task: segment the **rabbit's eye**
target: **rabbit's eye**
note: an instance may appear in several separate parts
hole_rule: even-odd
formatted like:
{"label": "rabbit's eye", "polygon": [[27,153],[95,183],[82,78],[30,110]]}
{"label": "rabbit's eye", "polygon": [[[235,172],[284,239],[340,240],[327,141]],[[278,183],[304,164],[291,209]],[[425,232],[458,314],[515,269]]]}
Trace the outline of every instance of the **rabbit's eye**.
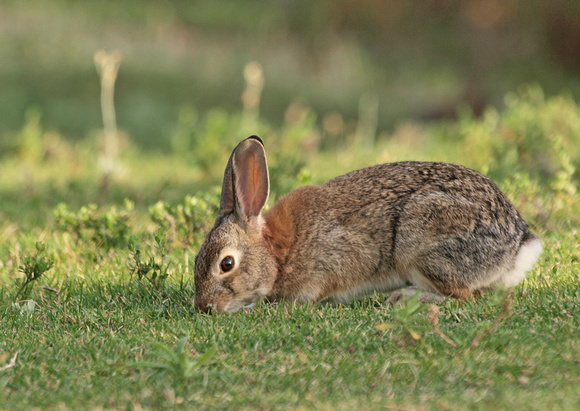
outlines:
{"label": "rabbit's eye", "polygon": [[220,264],[220,267],[223,273],[224,273],[228,272],[232,270],[235,264],[235,259],[231,256],[225,256],[227,257],[223,258]]}

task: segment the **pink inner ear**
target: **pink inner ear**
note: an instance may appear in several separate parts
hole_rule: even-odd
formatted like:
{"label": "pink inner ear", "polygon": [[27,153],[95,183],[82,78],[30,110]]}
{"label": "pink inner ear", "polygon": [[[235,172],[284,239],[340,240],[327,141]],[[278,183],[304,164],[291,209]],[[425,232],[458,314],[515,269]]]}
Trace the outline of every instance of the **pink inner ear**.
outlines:
{"label": "pink inner ear", "polygon": [[269,192],[269,187],[267,166],[265,157],[263,153],[263,148],[256,143],[250,143],[253,145],[242,151],[235,157],[234,168],[234,173],[236,177],[235,188],[237,202],[244,216],[249,217],[259,215],[267,200]]}

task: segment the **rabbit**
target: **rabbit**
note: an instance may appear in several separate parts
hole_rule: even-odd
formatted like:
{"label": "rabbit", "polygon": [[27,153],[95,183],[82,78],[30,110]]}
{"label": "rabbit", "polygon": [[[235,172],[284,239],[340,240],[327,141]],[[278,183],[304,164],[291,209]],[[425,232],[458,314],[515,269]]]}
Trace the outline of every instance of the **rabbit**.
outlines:
{"label": "rabbit", "polygon": [[233,151],[225,169],[218,215],[195,260],[195,307],[202,312],[235,312],[261,299],[309,302],[330,301],[344,303],[377,292],[382,293],[413,286],[424,292],[464,300],[484,289],[519,284],[543,252],[540,239],[532,233],[511,202],[489,178],[463,166],[438,162],[396,162],[367,167],[332,179],[323,185],[300,187],[283,196],[267,212],[262,212],[269,196],[269,175],[264,143],[259,136],[251,136],[240,143]]}

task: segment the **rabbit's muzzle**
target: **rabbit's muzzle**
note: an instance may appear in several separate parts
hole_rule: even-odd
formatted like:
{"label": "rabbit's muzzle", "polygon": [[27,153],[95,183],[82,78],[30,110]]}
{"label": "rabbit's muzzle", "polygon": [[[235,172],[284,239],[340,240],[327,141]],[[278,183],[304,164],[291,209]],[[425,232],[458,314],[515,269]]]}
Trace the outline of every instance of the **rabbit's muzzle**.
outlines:
{"label": "rabbit's muzzle", "polygon": [[210,304],[204,301],[198,300],[200,299],[195,299],[194,302],[195,309],[201,312],[206,313],[211,313],[212,308],[212,304]]}

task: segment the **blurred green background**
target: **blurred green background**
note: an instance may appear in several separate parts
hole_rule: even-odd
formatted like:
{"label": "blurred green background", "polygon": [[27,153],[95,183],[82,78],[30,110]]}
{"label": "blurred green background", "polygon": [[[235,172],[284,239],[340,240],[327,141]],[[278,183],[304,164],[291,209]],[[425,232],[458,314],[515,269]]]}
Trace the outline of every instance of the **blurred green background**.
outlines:
{"label": "blurred green background", "polygon": [[242,111],[241,96],[245,86],[243,68],[253,60],[262,64],[265,82],[260,105],[260,117],[276,127],[284,123],[289,105],[298,102],[312,108],[317,125],[332,113],[340,113],[346,132],[355,130],[362,106],[378,104],[376,136],[391,134],[404,120],[422,121],[455,118],[458,108],[469,108],[477,115],[489,104],[502,109],[505,95],[522,84],[538,83],[548,97],[564,92],[576,99],[580,92],[580,3],[575,1],[507,0],[348,0],[149,1],[0,0],[0,145],[20,131],[30,108],[38,110],[44,129],[55,130],[70,141],[84,138],[102,127],[99,98],[100,86],[92,56],[98,49],[119,49],[123,56],[115,91],[118,127],[143,149],[170,150],[172,138],[179,128],[179,113],[190,113],[194,119],[217,107],[228,113]]}

